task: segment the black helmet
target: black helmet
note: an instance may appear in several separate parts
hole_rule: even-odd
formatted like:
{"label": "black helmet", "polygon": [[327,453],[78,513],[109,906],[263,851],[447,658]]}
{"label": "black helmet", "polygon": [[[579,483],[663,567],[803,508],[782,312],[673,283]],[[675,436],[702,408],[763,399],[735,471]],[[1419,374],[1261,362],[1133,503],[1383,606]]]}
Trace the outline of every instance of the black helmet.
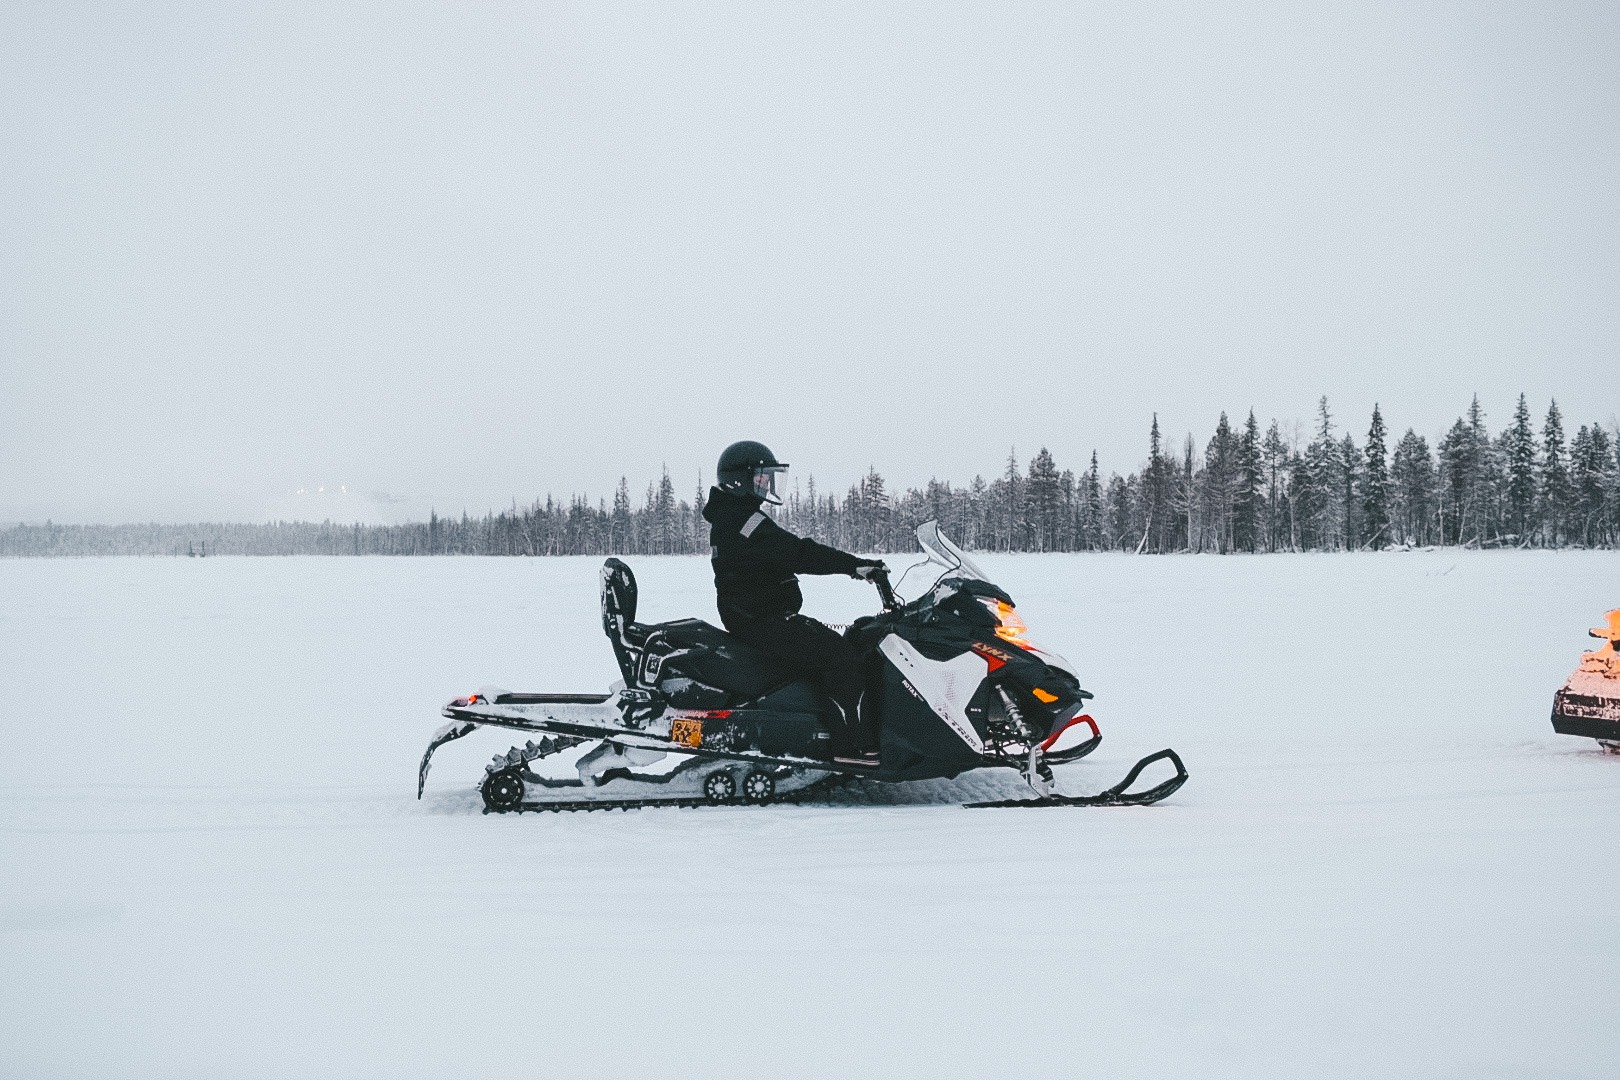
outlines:
{"label": "black helmet", "polygon": [[780,499],[776,498],[775,478],[778,473],[787,471],[788,465],[777,461],[771,450],[762,443],[746,440],[731,444],[721,453],[717,467],[717,486],[720,490],[737,495],[758,497],[774,505],[780,505]]}

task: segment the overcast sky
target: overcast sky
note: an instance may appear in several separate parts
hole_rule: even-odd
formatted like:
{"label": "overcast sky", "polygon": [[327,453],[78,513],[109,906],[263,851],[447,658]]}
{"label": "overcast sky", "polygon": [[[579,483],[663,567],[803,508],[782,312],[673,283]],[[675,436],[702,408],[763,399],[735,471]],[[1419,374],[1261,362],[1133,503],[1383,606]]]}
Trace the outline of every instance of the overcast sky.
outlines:
{"label": "overcast sky", "polygon": [[0,36],[0,520],[377,519],[499,507],[549,492],[608,494],[622,473],[638,494],[666,463],[686,498],[727,441],[757,437],[825,486],[845,486],[872,463],[898,484],[997,472],[1012,446],[1023,460],[1043,444],[1077,470],[1096,447],[1105,472],[1139,465],[1154,410],[1170,439],[1209,433],[1219,412],[1308,421],[1322,393],[1361,442],[1375,399],[1393,428],[1438,435],[1478,392],[1495,430],[1525,391],[1539,420],[1554,396],[1573,427],[1620,413],[1620,4],[1606,3],[874,3],[78,3],[2,1]]}

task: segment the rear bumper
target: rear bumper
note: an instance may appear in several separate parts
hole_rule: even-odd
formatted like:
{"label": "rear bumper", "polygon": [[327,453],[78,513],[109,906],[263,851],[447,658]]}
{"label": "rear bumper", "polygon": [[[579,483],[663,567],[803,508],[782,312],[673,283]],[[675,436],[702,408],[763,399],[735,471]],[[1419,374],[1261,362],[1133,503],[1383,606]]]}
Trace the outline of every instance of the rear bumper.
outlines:
{"label": "rear bumper", "polygon": [[1606,740],[1620,741],[1620,696],[1614,696],[1576,693],[1566,688],[1556,692],[1551,718],[1554,731],[1563,734]]}

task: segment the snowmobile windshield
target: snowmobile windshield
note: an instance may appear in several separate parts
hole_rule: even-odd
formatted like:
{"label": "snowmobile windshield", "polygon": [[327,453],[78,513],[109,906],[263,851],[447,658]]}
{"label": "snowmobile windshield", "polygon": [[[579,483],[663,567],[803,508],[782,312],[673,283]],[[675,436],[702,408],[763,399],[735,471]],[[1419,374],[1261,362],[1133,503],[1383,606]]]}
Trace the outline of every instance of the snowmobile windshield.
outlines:
{"label": "snowmobile windshield", "polygon": [[978,579],[987,582],[991,580],[987,574],[969,559],[964,552],[940,531],[936,521],[929,521],[918,527],[916,534],[918,542],[931,559],[956,572],[954,576]]}
{"label": "snowmobile windshield", "polygon": [[[993,584],[987,574],[969,559],[964,552],[939,530],[937,522],[930,520],[917,528],[915,536],[926,557],[923,562],[914,564],[906,570],[894,587],[898,595],[909,601],[926,593],[939,581],[948,576],[975,579]],[[909,582],[909,586],[902,591],[902,586]]]}

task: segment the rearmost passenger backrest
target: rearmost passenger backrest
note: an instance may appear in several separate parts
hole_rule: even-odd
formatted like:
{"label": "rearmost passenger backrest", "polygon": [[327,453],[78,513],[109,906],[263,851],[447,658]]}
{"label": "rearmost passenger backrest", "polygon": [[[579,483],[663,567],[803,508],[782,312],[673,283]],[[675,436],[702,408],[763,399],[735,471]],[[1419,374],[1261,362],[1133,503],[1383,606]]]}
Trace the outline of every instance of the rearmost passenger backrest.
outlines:
{"label": "rearmost passenger backrest", "polygon": [[601,608],[603,628],[611,643],[626,684],[631,685],[635,680],[640,651],[633,648],[628,638],[628,627],[634,622],[637,605],[637,588],[633,572],[626,564],[615,558],[607,558],[601,572]]}

